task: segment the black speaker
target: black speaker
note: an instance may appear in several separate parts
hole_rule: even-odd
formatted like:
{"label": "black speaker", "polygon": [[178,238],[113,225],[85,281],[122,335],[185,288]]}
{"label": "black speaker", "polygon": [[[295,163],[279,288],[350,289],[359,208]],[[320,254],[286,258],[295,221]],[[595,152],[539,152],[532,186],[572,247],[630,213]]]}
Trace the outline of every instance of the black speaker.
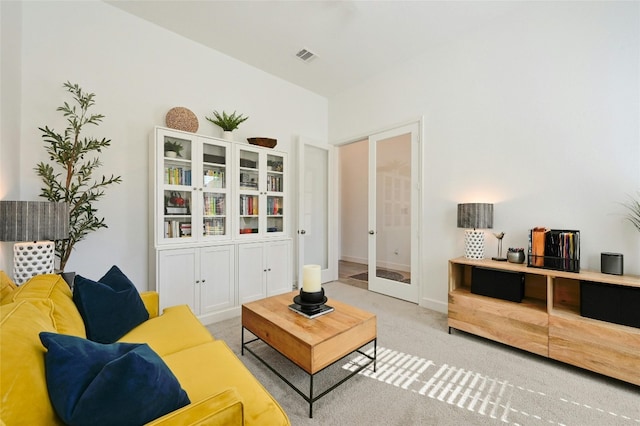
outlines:
{"label": "black speaker", "polygon": [[525,277],[524,273],[498,270],[479,267],[472,267],[471,293],[492,297],[515,302],[521,302],[524,296],[524,283]]}
{"label": "black speaker", "polygon": [[620,286],[602,283],[585,281],[581,281],[580,286],[580,312],[582,316],[619,324],[640,328],[640,297],[640,288]]}
{"label": "black speaker", "polygon": [[601,271],[602,273],[618,275],[623,275],[623,255],[619,253],[614,253],[603,252],[601,255]]}

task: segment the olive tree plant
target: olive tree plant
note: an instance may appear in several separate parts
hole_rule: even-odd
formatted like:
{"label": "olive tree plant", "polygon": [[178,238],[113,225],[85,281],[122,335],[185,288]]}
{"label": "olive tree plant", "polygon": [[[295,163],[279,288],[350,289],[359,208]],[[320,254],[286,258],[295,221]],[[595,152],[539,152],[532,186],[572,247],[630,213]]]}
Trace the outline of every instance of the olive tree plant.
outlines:
{"label": "olive tree plant", "polygon": [[95,94],[85,92],[78,85],[67,82],[62,86],[71,94],[75,103],[70,104],[65,101],[63,105],[57,108],[67,120],[67,126],[62,134],[47,126],[40,128],[50,162],[39,162],[35,168],[37,175],[41,177],[44,185],[41,189],[40,196],[52,202],[66,202],[69,206],[70,218],[68,239],[55,241],[55,253],[59,260],[59,267],[63,272],[75,245],[82,240],[90,233],[99,229],[108,227],[104,218],[97,215],[96,202],[104,196],[105,188],[122,182],[121,176],[103,176],[94,179],[94,173],[102,164],[98,155],[111,144],[111,140],[104,138],[100,139],[80,135],[85,126],[99,124],[105,116],[101,114],[90,114],[88,110],[94,105]]}
{"label": "olive tree plant", "polygon": [[635,198],[633,196],[629,196],[629,200],[623,204],[627,210],[627,214],[626,219],[633,224],[634,227],[640,232],[640,191],[638,191]]}

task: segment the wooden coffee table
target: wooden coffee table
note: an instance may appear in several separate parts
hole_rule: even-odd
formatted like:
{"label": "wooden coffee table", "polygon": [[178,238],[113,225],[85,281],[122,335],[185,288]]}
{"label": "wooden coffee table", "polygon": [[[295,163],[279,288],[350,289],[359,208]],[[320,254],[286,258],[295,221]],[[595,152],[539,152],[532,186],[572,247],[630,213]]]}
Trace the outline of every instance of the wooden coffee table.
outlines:
{"label": "wooden coffee table", "polygon": [[[289,309],[289,305],[293,303],[293,298],[299,292],[293,292],[267,298],[242,305],[242,356],[246,349],[299,394],[309,403],[309,418],[313,413],[313,403],[371,364],[376,370],[377,327],[375,315],[330,298],[327,304],[334,307],[334,311],[313,319],[309,319]],[[263,341],[298,366],[310,376],[309,395],[306,394],[295,386],[252,350],[248,345],[258,341]],[[358,353],[368,358],[367,362],[332,386],[318,395],[313,394],[313,379],[316,374],[354,352]],[[366,354],[362,349],[373,342],[373,356]],[[257,337],[245,342],[245,329]]]}

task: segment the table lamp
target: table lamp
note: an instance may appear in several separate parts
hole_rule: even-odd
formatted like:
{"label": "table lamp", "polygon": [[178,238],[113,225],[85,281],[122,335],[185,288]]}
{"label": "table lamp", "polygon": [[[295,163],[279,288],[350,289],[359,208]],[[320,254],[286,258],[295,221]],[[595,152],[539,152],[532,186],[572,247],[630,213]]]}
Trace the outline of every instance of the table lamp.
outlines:
{"label": "table lamp", "polygon": [[42,201],[0,201],[0,241],[14,241],[14,262],[13,269],[14,281],[18,284],[22,284],[35,275],[53,273],[55,257],[55,241],[69,238],[69,209],[68,204]]}
{"label": "table lamp", "polygon": [[484,259],[484,229],[491,229],[493,226],[493,204],[487,203],[465,203],[457,205],[457,228],[465,228],[465,257],[469,259]]}

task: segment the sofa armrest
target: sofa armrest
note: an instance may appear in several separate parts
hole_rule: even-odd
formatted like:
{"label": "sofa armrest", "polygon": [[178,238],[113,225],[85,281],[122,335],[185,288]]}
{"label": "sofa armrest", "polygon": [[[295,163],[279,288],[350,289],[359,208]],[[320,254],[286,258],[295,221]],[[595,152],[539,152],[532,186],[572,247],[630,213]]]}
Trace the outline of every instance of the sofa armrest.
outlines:
{"label": "sofa armrest", "polygon": [[196,403],[190,404],[180,409],[167,414],[147,424],[147,426],[224,426],[233,425],[244,426],[243,404],[235,388],[230,388]]}
{"label": "sofa armrest", "polygon": [[153,318],[159,316],[159,294],[154,291],[148,291],[140,293],[140,295],[142,300],[145,306],[145,307],[149,314],[149,318]]}

